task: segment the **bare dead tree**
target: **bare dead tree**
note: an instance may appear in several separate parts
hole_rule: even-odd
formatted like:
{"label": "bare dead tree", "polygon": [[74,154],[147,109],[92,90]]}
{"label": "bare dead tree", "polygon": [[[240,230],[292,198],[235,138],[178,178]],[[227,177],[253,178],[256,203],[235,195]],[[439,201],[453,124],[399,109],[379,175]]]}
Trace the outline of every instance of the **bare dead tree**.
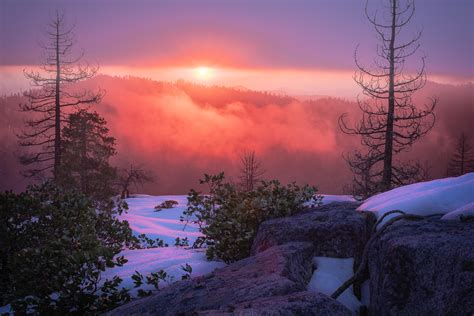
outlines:
{"label": "bare dead tree", "polygon": [[140,166],[135,166],[132,164],[127,168],[123,168],[119,170],[118,184],[121,190],[121,199],[129,198],[130,195],[129,190],[132,185],[136,187],[144,185],[146,183],[154,181],[154,177],[151,171],[147,170]]}
{"label": "bare dead tree", "polygon": [[354,80],[362,89],[363,98],[358,97],[358,105],[362,113],[362,119],[351,128],[346,121],[347,114],[341,115],[338,122],[343,133],[361,136],[361,144],[368,149],[364,154],[357,152],[346,158],[354,174],[372,194],[376,192],[389,190],[394,187],[417,181],[423,173],[419,163],[412,164],[395,161],[394,156],[408,149],[421,138],[434,126],[435,120],[434,110],[437,102],[435,97],[422,107],[418,107],[413,103],[412,94],[423,88],[426,82],[425,57],[421,57],[421,66],[415,74],[405,70],[405,61],[416,53],[420,45],[418,41],[422,35],[421,31],[409,40],[403,40],[400,33],[413,17],[415,10],[414,0],[387,0],[388,4],[385,8],[390,10],[380,17],[376,12],[370,15],[367,1],[365,11],[367,18],[375,29],[379,42],[377,46],[377,56],[374,60],[374,67],[368,68],[361,65],[358,56],[358,49],[355,50],[354,59],[358,69],[354,76]]}
{"label": "bare dead tree", "polygon": [[254,151],[245,151],[240,157],[241,162],[240,177],[240,184],[243,190],[250,191],[254,189],[256,183],[261,180],[261,178],[265,172],[262,167],[261,162],[257,158]]}
{"label": "bare dead tree", "polygon": [[448,176],[459,176],[469,172],[474,172],[474,149],[470,143],[470,139],[463,131],[458,139],[457,145],[453,154],[448,164]]}
{"label": "bare dead tree", "polygon": [[24,70],[25,77],[30,81],[33,88],[24,95],[29,98],[27,103],[20,105],[21,111],[30,113],[30,117],[26,122],[27,130],[18,135],[21,146],[31,148],[29,152],[20,156],[21,163],[30,167],[23,175],[28,176],[35,176],[52,168],[55,179],[61,164],[61,123],[65,121],[67,117],[65,112],[66,108],[74,107],[78,109],[82,106],[100,102],[104,94],[104,91],[93,92],[89,90],[76,92],[68,88],[72,84],[92,77],[98,72],[98,66],[92,66],[81,62],[84,53],[76,54],[72,52],[75,41],[72,27],[67,27],[64,15],[57,13],[45,30],[46,44],[39,44],[44,51],[44,59],[38,71],[30,70]]}

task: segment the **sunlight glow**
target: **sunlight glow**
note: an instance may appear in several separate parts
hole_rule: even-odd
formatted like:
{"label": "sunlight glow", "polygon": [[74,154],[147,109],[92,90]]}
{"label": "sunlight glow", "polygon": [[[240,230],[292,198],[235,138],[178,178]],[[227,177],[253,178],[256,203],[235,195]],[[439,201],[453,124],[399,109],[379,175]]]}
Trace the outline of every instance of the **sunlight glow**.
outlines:
{"label": "sunlight glow", "polygon": [[212,69],[208,67],[202,66],[195,68],[196,77],[200,80],[209,80],[212,75]]}

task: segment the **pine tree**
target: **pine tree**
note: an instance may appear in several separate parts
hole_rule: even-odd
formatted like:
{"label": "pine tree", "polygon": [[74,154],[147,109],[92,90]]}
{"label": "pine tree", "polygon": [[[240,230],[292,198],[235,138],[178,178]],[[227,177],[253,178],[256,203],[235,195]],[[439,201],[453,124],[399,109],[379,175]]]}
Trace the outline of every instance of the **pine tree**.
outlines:
{"label": "pine tree", "polygon": [[67,116],[65,110],[72,107],[77,108],[84,105],[99,103],[104,95],[104,91],[95,91],[88,90],[76,91],[70,88],[71,84],[91,78],[98,72],[98,66],[91,67],[86,63],[80,62],[84,53],[74,54],[73,49],[75,41],[73,27],[68,27],[63,15],[58,13],[47,26],[45,33],[46,43],[40,44],[44,51],[44,59],[38,71],[31,70],[23,72],[34,88],[24,94],[28,99],[27,103],[20,106],[22,111],[30,114],[26,124],[27,129],[19,135],[20,145],[30,151],[25,151],[20,157],[20,162],[29,168],[23,174],[30,177],[43,175],[44,172],[52,169],[55,180],[61,163],[62,144],[61,135],[61,126]]}
{"label": "pine tree", "polygon": [[455,151],[450,160],[448,164],[448,176],[459,176],[469,172],[474,172],[474,149],[470,143],[470,138],[463,133],[459,137]]}
{"label": "pine tree", "polygon": [[106,200],[114,194],[114,184],[116,180],[117,173],[116,169],[109,164],[109,158],[116,154],[115,145],[115,138],[108,135],[109,131],[106,125],[106,121],[95,112],[92,113],[85,110],[80,110],[77,112],[69,115],[68,125],[65,126],[62,131],[63,144],[62,151],[62,162],[58,181],[63,187],[76,189],[95,200],[102,201]]}

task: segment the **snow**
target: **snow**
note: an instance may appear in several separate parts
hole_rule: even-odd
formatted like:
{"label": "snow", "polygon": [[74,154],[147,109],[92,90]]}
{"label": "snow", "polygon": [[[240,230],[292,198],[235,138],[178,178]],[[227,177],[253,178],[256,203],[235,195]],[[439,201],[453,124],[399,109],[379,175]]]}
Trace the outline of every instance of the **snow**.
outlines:
{"label": "snow", "polygon": [[334,195],[322,194],[323,199],[322,200],[322,204],[324,205],[329,204],[333,202],[354,202],[356,201],[353,196],[349,195]]}
{"label": "snow", "polygon": [[11,305],[9,304],[5,305],[0,307],[0,315],[4,315],[5,314],[9,315],[13,315],[13,310],[12,312]]}
{"label": "snow", "polygon": [[[224,262],[212,261],[206,259],[205,249],[186,249],[178,247],[166,247],[164,248],[158,248],[134,250],[126,250],[121,252],[120,255],[123,255],[129,260],[124,266],[107,269],[102,275],[102,279],[111,279],[116,275],[123,278],[122,287],[132,289],[134,284],[130,276],[138,271],[144,276],[152,272],[156,272],[162,269],[166,271],[168,275],[172,277],[174,281],[178,281],[185,272],[180,268],[187,263],[192,266],[192,272],[191,276],[194,277],[206,274],[217,268],[225,266]],[[151,290],[154,286],[148,285],[141,288],[145,290]],[[168,285],[167,283],[162,283],[160,287]],[[136,291],[131,291],[132,296],[136,294]]]}
{"label": "snow", "polygon": [[[400,210],[406,213],[415,215],[426,216],[438,214],[446,214],[452,212],[468,205],[474,202],[474,173],[469,173],[462,176],[417,183],[400,187],[374,196],[366,200],[357,210],[362,211],[372,211],[379,218],[384,214],[392,210]],[[390,214],[384,220],[384,222],[393,217],[400,214]],[[461,212],[466,212],[469,210],[465,210]]]}
{"label": "snow", "polygon": [[[192,245],[196,238],[202,235],[198,230],[198,226],[188,223],[184,228],[184,223],[180,221],[180,217],[186,208],[187,200],[185,195],[171,196],[154,196],[139,194],[126,200],[130,209],[119,217],[123,220],[127,220],[135,235],[144,233],[151,239],[159,238],[168,243],[170,247],[132,250],[124,250],[118,256],[124,256],[128,261],[124,266],[107,269],[102,275],[102,279],[112,279],[116,274],[123,279],[122,287],[133,289],[133,282],[131,277],[137,270],[144,276],[152,272],[156,272],[163,269],[177,282],[185,272],[179,267],[189,264],[192,268],[191,277],[207,274],[217,268],[225,266],[225,263],[217,261],[210,261],[206,259],[205,249],[189,249],[174,246],[176,237],[189,238],[189,245]],[[179,203],[176,207],[155,212],[154,207],[166,200],[174,200]],[[141,288],[146,290],[154,288],[150,285],[146,285]],[[134,289],[131,294],[137,294]],[[159,287],[168,285],[164,283]]]}
{"label": "snow", "polygon": [[[314,272],[308,286],[308,290],[325,294],[329,296],[347,280],[353,275],[353,269],[354,259],[350,258],[340,259],[342,258],[320,257],[313,257],[313,264],[316,270]],[[357,314],[361,305],[361,304],[355,296],[352,290],[352,286],[349,287],[336,299],[341,303]]]}
{"label": "snow", "polygon": [[440,219],[444,220],[460,220],[461,215],[462,216],[474,216],[474,202],[470,203],[458,208],[453,211],[446,214]]}
{"label": "snow", "polygon": [[[129,206],[128,212],[121,215],[120,219],[128,221],[135,234],[144,234],[153,239],[158,238],[162,239],[171,246],[173,245],[177,236],[181,238],[188,237],[190,246],[195,241],[197,237],[202,236],[196,224],[188,223],[184,229],[185,223],[180,221],[180,217],[186,208],[187,202],[187,196],[183,195],[163,196],[154,196],[141,194],[125,200]],[[178,205],[170,209],[163,209],[157,212],[153,208],[166,200],[174,200],[178,202]]]}

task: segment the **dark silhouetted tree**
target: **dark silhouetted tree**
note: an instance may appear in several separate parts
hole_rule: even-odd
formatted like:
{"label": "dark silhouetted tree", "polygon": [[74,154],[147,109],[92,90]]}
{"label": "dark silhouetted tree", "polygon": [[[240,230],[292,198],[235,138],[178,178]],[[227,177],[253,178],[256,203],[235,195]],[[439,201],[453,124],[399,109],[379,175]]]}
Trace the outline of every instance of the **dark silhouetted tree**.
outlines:
{"label": "dark silhouetted tree", "polygon": [[241,162],[240,177],[240,185],[244,191],[249,191],[253,190],[258,181],[260,181],[262,176],[265,172],[262,167],[261,162],[257,158],[254,151],[249,151],[243,153],[240,158]]}
{"label": "dark silhouetted tree", "polygon": [[75,189],[96,201],[106,201],[114,195],[114,186],[116,181],[117,173],[116,169],[109,164],[109,159],[116,154],[115,145],[115,139],[109,135],[109,131],[106,125],[106,121],[95,112],[91,113],[82,109],[77,112],[69,115],[68,124],[63,128],[62,135],[62,162],[59,170],[57,182],[66,188]]}
{"label": "dark silhouetted tree", "polygon": [[344,133],[361,136],[361,144],[368,149],[364,152],[358,151],[345,158],[354,174],[356,191],[363,192],[365,196],[381,191],[389,190],[394,187],[421,180],[425,172],[419,163],[402,162],[394,160],[394,156],[408,149],[434,126],[435,119],[434,112],[437,101],[434,97],[422,108],[415,105],[412,100],[412,94],[423,88],[426,82],[425,59],[421,58],[422,65],[417,72],[413,73],[405,69],[405,63],[407,59],[415,54],[420,46],[418,42],[421,36],[421,31],[411,39],[404,40],[400,33],[412,18],[415,11],[414,0],[387,0],[386,12],[381,16],[376,13],[370,15],[367,1],[365,12],[369,21],[375,29],[379,42],[377,46],[377,55],[372,69],[361,66],[356,49],[355,54],[355,61],[358,69],[354,77],[355,82],[362,88],[363,98],[358,98],[358,104],[362,114],[361,121],[350,128],[346,120],[346,113],[339,118],[339,125]]}
{"label": "dark silhouetted tree", "polygon": [[469,172],[474,172],[474,149],[471,145],[469,137],[462,133],[459,138],[454,153],[451,158],[448,164],[448,176],[459,176]]}
{"label": "dark silhouetted tree", "polygon": [[28,152],[20,156],[21,163],[30,167],[24,172],[24,176],[36,176],[47,170],[53,169],[53,176],[56,178],[61,162],[61,124],[67,116],[64,108],[77,107],[100,102],[104,91],[93,92],[89,90],[77,91],[70,89],[71,84],[93,77],[97,73],[98,67],[92,67],[87,64],[81,63],[83,53],[75,55],[72,51],[75,41],[72,27],[67,26],[63,15],[57,14],[47,26],[45,33],[47,44],[41,44],[45,56],[39,71],[24,71],[26,78],[30,81],[33,88],[24,94],[28,97],[28,102],[21,105],[21,110],[30,113],[30,117],[25,124],[27,128],[19,137],[21,146],[30,148]]}
{"label": "dark silhouetted tree", "polygon": [[127,168],[123,168],[119,170],[119,177],[118,184],[121,189],[121,199],[129,198],[130,194],[129,190],[132,185],[138,186],[144,184],[148,182],[154,182],[154,177],[151,171],[139,166],[135,166],[132,164]]}

